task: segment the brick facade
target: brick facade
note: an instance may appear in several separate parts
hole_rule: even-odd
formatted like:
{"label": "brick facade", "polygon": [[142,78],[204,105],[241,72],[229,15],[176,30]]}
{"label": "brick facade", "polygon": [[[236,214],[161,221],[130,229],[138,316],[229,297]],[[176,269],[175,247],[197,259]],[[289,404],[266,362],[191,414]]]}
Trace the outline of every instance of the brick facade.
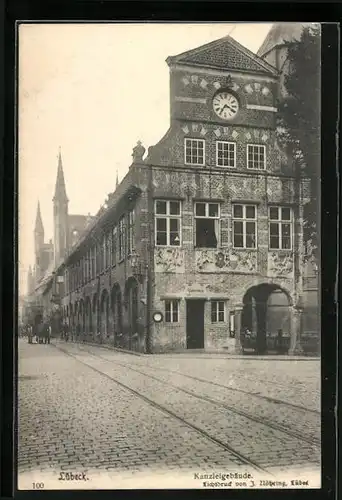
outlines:
{"label": "brick facade", "polygon": [[[64,284],[61,288],[63,314],[70,327],[84,335],[128,349],[153,352],[178,351],[189,347],[240,352],[243,341],[242,329],[247,325],[261,327],[273,338],[281,328],[287,340],[290,353],[300,351],[300,301],[302,290],[302,208],[308,194],[306,181],[296,179],[291,162],[277,145],[275,124],[278,77],[276,71],[226,38],[222,41],[168,60],[170,68],[170,129],[157,145],[150,147],[146,157],[140,144],[133,151],[133,162],[126,176],[109,199],[108,206],[89,227],[60,267],[58,273],[64,275]],[[156,245],[155,201],[159,200],[179,201],[179,245]],[[217,244],[205,248],[196,246],[196,225],[194,209],[196,202],[215,203],[219,206]],[[118,240],[109,239],[109,257],[105,266],[98,262],[95,272],[79,274],[70,289],[70,273],[75,272],[75,263],[87,270],[90,249],[96,247],[99,254],[103,238],[113,234],[114,227],[119,228],[122,216],[125,230],[125,249],[123,259],[118,258]],[[255,206],[255,248],[234,248],[233,204]],[[277,250],[269,248],[269,206],[291,209],[291,246],[287,249]],[[213,112],[212,99],[219,89],[227,90],[239,100],[239,111],[232,120],[223,120]],[[204,166],[189,165],[185,160],[185,142],[186,138],[205,140]],[[216,150],[218,141],[235,143],[236,161],[233,167],[217,167]],[[264,170],[252,170],[247,167],[247,148],[250,143],[265,146],[266,162]],[[167,322],[168,301],[177,301],[177,313],[174,322]],[[128,216],[134,210],[133,245],[128,242]],[[212,312],[218,302],[224,305],[224,314],[219,321],[213,320]],[[259,320],[262,300],[272,309],[267,323],[267,313]],[[191,315],[204,336],[196,345],[196,331],[191,324]],[[231,65],[219,66],[231,49]],[[152,319],[155,312],[162,312],[162,320],[159,324]],[[277,305],[273,298],[276,292],[283,297]],[[247,300],[252,289],[256,295]],[[112,249],[114,244],[117,250],[114,258]],[[259,298],[266,291],[267,299]],[[197,306],[200,314],[193,313]],[[266,328],[272,324],[272,332]]]}

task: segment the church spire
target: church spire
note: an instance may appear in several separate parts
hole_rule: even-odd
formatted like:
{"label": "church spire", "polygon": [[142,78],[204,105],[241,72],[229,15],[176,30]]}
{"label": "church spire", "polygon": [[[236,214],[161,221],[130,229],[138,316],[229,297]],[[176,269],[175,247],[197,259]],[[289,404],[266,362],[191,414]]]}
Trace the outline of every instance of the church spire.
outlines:
{"label": "church spire", "polygon": [[55,192],[54,196],[53,201],[61,201],[66,202],[68,201],[66,191],[62,161],[61,153],[61,149],[59,146],[57,177],[55,187]]}
{"label": "church spire", "polygon": [[42,221],[40,206],[40,202],[38,201],[36,217],[35,228],[35,233],[38,234],[44,234],[44,229]]}
{"label": "church spire", "polygon": [[119,184],[118,173],[118,169],[116,172],[116,188],[117,188]]}

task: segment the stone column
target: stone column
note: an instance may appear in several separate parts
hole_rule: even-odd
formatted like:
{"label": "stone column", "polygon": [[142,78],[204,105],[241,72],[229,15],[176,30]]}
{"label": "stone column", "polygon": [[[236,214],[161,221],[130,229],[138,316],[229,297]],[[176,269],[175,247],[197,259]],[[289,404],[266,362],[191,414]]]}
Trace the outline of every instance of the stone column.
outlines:
{"label": "stone column", "polygon": [[300,344],[301,319],[302,313],[302,308],[298,306],[291,306],[291,330],[290,347],[288,353],[290,355],[300,355],[304,352]]}
{"label": "stone column", "polygon": [[240,304],[235,306],[234,311],[234,318],[235,340],[235,354],[242,354],[243,350],[242,351],[241,338],[241,319],[243,307],[244,306]]}

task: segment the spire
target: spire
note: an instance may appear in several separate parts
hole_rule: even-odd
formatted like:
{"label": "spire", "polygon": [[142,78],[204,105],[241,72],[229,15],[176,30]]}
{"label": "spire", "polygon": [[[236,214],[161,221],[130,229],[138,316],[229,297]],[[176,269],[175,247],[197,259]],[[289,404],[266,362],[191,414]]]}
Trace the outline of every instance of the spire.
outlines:
{"label": "spire", "polygon": [[119,184],[118,173],[118,169],[116,172],[116,188],[117,188]]}
{"label": "spire", "polygon": [[59,147],[58,161],[58,165],[57,176],[55,187],[55,192],[54,196],[53,201],[68,201],[66,191],[64,176],[62,161],[61,152],[61,148]]}
{"label": "spire", "polygon": [[36,218],[35,227],[35,233],[44,233],[44,231],[41,214],[40,206],[40,202],[38,201]]}

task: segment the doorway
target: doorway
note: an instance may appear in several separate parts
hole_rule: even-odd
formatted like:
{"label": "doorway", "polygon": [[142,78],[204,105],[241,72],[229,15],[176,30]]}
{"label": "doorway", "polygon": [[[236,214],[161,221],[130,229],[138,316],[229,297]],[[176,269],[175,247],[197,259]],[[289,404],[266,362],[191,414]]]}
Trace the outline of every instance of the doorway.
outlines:
{"label": "doorway", "polygon": [[187,301],[186,323],[187,349],[204,349],[204,307],[205,299],[192,299]]}
{"label": "doorway", "polygon": [[[261,284],[252,287],[247,291],[243,299],[243,307],[241,321],[241,325],[242,335],[241,339],[243,348],[252,348],[259,354],[264,354],[271,351],[279,351],[281,346],[283,352],[284,347],[289,345],[290,333],[289,299],[285,292],[276,285],[270,284]],[[250,331],[246,337],[246,330]]]}

